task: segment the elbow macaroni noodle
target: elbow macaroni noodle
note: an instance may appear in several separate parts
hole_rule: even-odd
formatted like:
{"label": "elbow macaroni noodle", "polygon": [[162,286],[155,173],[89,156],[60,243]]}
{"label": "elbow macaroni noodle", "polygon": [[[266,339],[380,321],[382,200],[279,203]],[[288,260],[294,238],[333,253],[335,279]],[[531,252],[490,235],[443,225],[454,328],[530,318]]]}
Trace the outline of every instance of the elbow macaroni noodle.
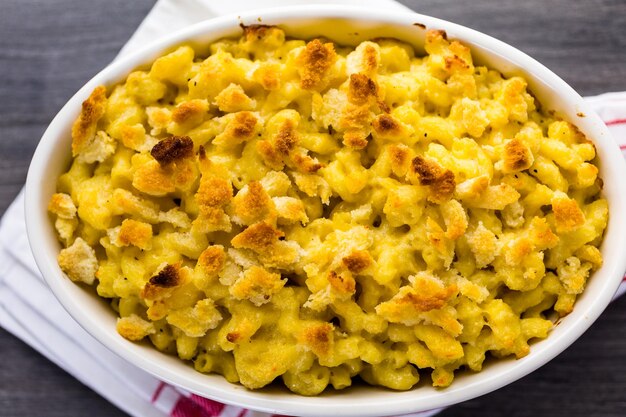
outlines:
{"label": "elbow macaroni noodle", "polygon": [[72,130],[72,161],[49,205],[62,244],[58,263],[70,279],[94,286],[119,314],[117,331],[132,342],[147,338],[161,351],[177,354],[201,372],[216,372],[253,390],[280,378],[292,392],[316,396],[329,386],[346,389],[357,375],[369,383],[406,391],[429,373],[434,387],[448,387],[459,367],[480,371],[487,356],[526,356],[530,340],[547,336],[554,323],[549,319],[570,312],[589,275],[603,263],[599,247],[609,217],[592,145],[575,126],[540,108],[521,77],[504,78],[498,71],[473,64],[469,48],[438,31],[427,31],[426,56],[416,56],[412,47],[394,39],[366,40],[353,49],[326,41],[290,39],[277,27],[249,26],[240,39],[224,39],[211,44],[203,54],[183,45],[113,87],[97,87],[85,102]]}

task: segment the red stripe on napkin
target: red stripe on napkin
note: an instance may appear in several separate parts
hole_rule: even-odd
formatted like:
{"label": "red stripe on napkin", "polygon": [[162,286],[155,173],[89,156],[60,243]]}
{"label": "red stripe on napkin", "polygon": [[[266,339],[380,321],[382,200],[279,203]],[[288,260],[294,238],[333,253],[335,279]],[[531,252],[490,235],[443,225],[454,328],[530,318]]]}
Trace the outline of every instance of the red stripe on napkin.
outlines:
{"label": "red stripe on napkin", "polygon": [[225,407],[225,405],[216,401],[193,394],[189,397],[182,395],[180,396],[170,414],[171,417],[218,417]]}
{"label": "red stripe on napkin", "polygon": [[619,119],[615,119],[607,121],[605,121],[605,123],[607,126],[623,124],[626,124],[626,118],[621,118]]}
{"label": "red stripe on napkin", "polygon": [[152,399],[151,397],[151,402],[154,403],[156,402],[166,385],[165,383],[161,381],[153,394]]}
{"label": "red stripe on napkin", "polygon": [[226,405],[213,400],[199,396],[195,394],[191,394],[190,400],[197,404],[207,412],[209,416],[218,416],[222,411]]}

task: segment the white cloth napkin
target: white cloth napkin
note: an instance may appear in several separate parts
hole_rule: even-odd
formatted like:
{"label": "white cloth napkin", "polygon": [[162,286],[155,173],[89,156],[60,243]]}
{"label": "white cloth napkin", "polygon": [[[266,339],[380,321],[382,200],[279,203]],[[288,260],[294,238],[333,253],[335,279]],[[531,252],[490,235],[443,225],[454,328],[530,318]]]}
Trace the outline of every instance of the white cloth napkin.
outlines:
{"label": "white cloth napkin", "polygon": [[[162,382],[111,353],[82,329],[66,312],[50,291],[40,275],[31,254],[26,236],[23,192],[20,193],[4,215],[0,224],[0,326],[18,337],[106,399],[132,416],[187,417],[269,417],[270,415],[220,403],[200,397]],[[292,4],[335,3],[351,4],[408,10],[392,0],[231,0],[218,3],[212,0],[159,0],[135,33],[121,51],[121,55],[150,42],[160,36],[197,21],[240,10]],[[626,93],[610,93],[587,99],[609,126],[622,149],[626,150]],[[412,417],[429,417],[441,410],[411,414]],[[623,283],[616,297],[626,291],[626,284]]]}

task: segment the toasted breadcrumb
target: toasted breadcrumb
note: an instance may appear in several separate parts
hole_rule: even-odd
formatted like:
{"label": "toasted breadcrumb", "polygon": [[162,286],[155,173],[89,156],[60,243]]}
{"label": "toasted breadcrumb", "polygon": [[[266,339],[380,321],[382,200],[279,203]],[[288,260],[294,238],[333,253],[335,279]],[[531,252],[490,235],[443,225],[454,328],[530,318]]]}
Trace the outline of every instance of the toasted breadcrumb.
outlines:
{"label": "toasted breadcrumb", "polygon": [[229,289],[230,293],[238,300],[247,299],[255,305],[260,306],[269,302],[274,294],[280,290],[286,283],[286,279],[281,279],[281,275],[277,273],[272,273],[261,267],[253,266],[242,273],[242,277],[235,282]]}
{"label": "toasted breadcrumb", "polygon": [[147,321],[132,313],[130,316],[118,318],[116,327],[119,334],[125,338],[132,341],[138,341],[151,334],[154,334],[156,331],[152,322]]}
{"label": "toasted breadcrumb", "polygon": [[551,202],[555,218],[557,232],[568,232],[576,229],[584,224],[585,218],[583,213],[575,200],[568,197],[563,193],[559,191],[555,192]]}
{"label": "toasted breadcrumb", "polygon": [[74,123],[72,127],[72,153],[74,157],[80,154],[95,136],[98,122],[103,116],[105,112],[107,103],[106,90],[105,86],[97,86],[87,99],[82,104],[81,112],[78,118]]}
{"label": "toasted breadcrumb", "polygon": [[220,111],[227,112],[235,112],[247,110],[253,110],[256,106],[256,101],[247,96],[245,92],[241,86],[237,84],[232,83],[219,93],[215,99],[215,103],[218,107]]}
{"label": "toasted breadcrumb", "polygon": [[60,218],[65,219],[72,219],[76,217],[77,209],[70,195],[63,193],[55,193],[51,198],[48,206],[48,210],[55,214]]}
{"label": "toasted breadcrumb", "polygon": [[298,63],[302,66],[299,69],[301,76],[301,87],[308,90],[318,87],[322,82],[324,76],[336,59],[336,52],[332,43],[327,43],[323,44],[319,39],[315,39],[307,44],[298,59]]}
{"label": "toasted breadcrumb", "polygon": [[151,150],[151,155],[160,165],[164,167],[179,160],[193,156],[193,149],[194,145],[192,139],[187,136],[172,136],[162,140],[155,145]]}
{"label": "toasted breadcrumb", "polygon": [[71,246],[61,250],[58,256],[59,265],[62,269],[72,281],[79,281],[89,285],[93,284],[96,277],[96,272],[98,269],[98,261],[94,249],[78,236]]}

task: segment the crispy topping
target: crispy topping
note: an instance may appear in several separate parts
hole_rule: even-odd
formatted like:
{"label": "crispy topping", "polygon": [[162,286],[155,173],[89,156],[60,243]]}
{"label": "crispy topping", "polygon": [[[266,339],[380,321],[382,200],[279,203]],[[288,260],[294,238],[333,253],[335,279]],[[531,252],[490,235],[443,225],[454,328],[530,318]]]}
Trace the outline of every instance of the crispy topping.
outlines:
{"label": "crispy topping", "polygon": [[294,149],[298,142],[297,134],[295,128],[293,121],[287,118],[279,130],[274,138],[275,147],[278,152],[283,155],[286,156]]}
{"label": "crispy topping", "polygon": [[187,136],[172,136],[162,140],[155,145],[150,152],[153,158],[163,167],[182,159],[193,156],[193,150],[194,144],[191,138]]}
{"label": "crispy topping", "polygon": [[454,173],[450,170],[446,170],[441,176],[437,178],[431,186],[431,194],[428,198],[429,201],[436,203],[442,203],[450,199],[453,194],[455,190],[456,184]]}
{"label": "crispy topping", "polygon": [[362,272],[366,269],[371,265],[373,261],[371,256],[368,251],[364,250],[354,250],[351,254],[347,256],[342,259],[343,264],[348,268],[348,270],[354,274],[358,274]]}
{"label": "crispy topping", "polygon": [[150,278],[141,291],[140,296],[146,300],[153,301],[163,300],[171,296],[172,292],[177,288],[183,284],[184,280],[181,267],[182,261],[175,264],[167,264],[155,275]]}
{"label": "crispy topping", "polygon": [[237,299],[247,299],[255,305],[260,306],[269,302],[274,294],[278,292],[285,284],[286,280],[281,279],[280,273],[272,273],[261,267],[253,266],[244,272],[242,277],[235,282],[229,289],[230,293]]}
{"label": "crispy topping", "polygon": [[236,248],[242,248],[249,249],[261,253],[266,252],[274,246],[278,242],[279,238],[284,237],[284,233],[271,225],[264,222],[260,222],[250,226],[234,237],[231,241],[232,245]]}
{"label": "crispy topping", "polygon": [[173,121],[178,124],[188,123],[193,124],[199,124],[202,120],[208,109],[208,103],[204,100],[196,99],[194,100],[186,101],[177,106],[172,112],[171,116]]}
{"label": "crispy topping", "polygon": [[294,164],[298,171],[302,173],[315,173],[324,166],[308,155],[295,154],[292,158]]}
{"label": "crispy topping", "polygon": [[533,155],[529,148],[519,139],[516,138],[509,141],[504,147],[503,162],[504,162],[503,171],[507,173],[521,171],[529,168],[533,162]]}
{"label": "crispy topping", "polygon": [[225,263],[226,255],[223,246],[210,246],[202,252],[198,260],[198,265],[202,267],[203,272],[207,275],[212,276],[217,274],[221,270]]}
{"label": "crispy topping", "polygon": [[367,76],[363,74],[352,74],[350,78],[348,94],[349,99],[356,104],[363,104],[367,103],[370,97],[377,97],[378,92],[378,88],[375,82]]}
{"label": "crispy topping", "polygon": [[440,308],[444,305],[449,297],[456,292],[456,288],[452,286],[438,292],[427,295],[409,292],[397,301],[401,304],[410,304],[413,309],[419,312],[422,312]]}
{"label": "crispy topping", "polygon": [[585,218],[583,213],[580,209],[576,200],[568,198],[564,193],[557,192],[552,200],[552,209],[555,216],[556,228],[558,233],[567,232],[577,229],[585,223]]}
{"label": "crispy topping", "polygon": [[155,329],[153,323],[149,322],[134,314],[126,317],[118,318],[116,327],[119,334],[125,338],[132,341],[138,341],[151,334],[155,334]]}
{"label": "crispy topping", "polygon": [[237,84],[232,83],[216,96],[215,101],[220,111],[227,112],[236,112],[244,110],[250,110],[254,108],[257,103],[245,94],[245,92],[241,86]]}
{"label": "crispy topping", "polygon": [[300,342],[306,345],[317,355],[323,357],[328,355],[331,351],[333,343],[333,325],[329,323],[321,323],[305,328],[302,333]]}
{"label": "crispy topping", "polygon": [[94,282],[98,268],[98,261],[94,249],[85,241],[82,238],[78,237],[71,246],[61,250],[58,256],[58,262],[60,267],[72,281],[80,281],[90,285]]}
{"label": "crispy topping", "polygon": [[313,89],[320,84],[325,74],[335,61],[336,57],[334,46],[331,42],[324,44],[318,39],[309,42],[299,57],[298,61],[302,64],[301,73],[301,87],[305,89]]}
{"label": "crispy topping", "polygon": [[118,241],[123,246],[133,245],[143,249],[148,248],[152,237],[152,227],[150,224],[130,219],[124,219],[119,230]]}
{"label": "crispy topping", "polygon": [[257,123],[257,119],[252,113],[245,111],[236,114],[234,121],[231,127],[232,131],[232,135],[236,138],[248,138],[254,133],[254,129]]}
{"label": "crispy topping", "polygon": [[160,287],[169,288],[176,286],[180,284],[180,279],[179,272],[180,266],[179,264],[171,265],[168,264],[156,275],[150,278],[149,284]]}
{"label": "crispy topping", "polygon": [[273,202],[261,184],[257,181],[253,181],[244,187],[235,197],[233,201],[234,220],[243,224],[250,224],[265,220],[272,223],[275,220],[276,214]]}
{"label": "crispy topping", "polygon": [[257,143],[257,151],[261,156],[265,165],[273,169],[278,171],[283,169],[284,165],[283,159],[281,155],[276,149],[268,140],[262,140]]}
{"label": "crispy topping", "polygon": [[334,271],[330,271],[327,277],[329,283],[332,288],[341,294],[354,294],[356,290],[356,283],[351,273],[345,272],[339,274]]}
{"label": "crispy topping", "polygon": [[106,93],[106,88],[103,86],[98,86],[93,91],[89,97],[82,104],[81,112],[78,118],[74,123],[72,127],[72,152],[73,156],[77,156],[92,139],[96,133],[97,123],[105,113],[107,100]]}
{"label": "crispy topping", "polygon": [[233,190],[231,184],[225,179],[214,177],[203,177],[197,192],[196,197],[198,204],[209,207],[222,207],[226,205],[231,201]]}
{"label": "crispy topping", "polygon": [[418,155],[412,161],[410,171],[411,174],[416,174],[419,184],[429,186],[431,193],[427,200],[436,203],[441,203],[447,201],[454,193],[456,186],[455,176],[453,172],[443,168],[436,162]]}
{"label": "crispy topping", "polygon": [[378,52],[371,44],[367,44],[363,50],[363,67],[368,73],[377,70],[378,66]]}
{"label": "crispy topping", "polygon": [[381,114],[374,119],[372,125],[375,131],[379,134],[384,135],[397,134],[401,133],[402,129],[399,123],[391,116],[387,114]]}
{"label": "crispy topping", "polygon": [[391,166],[393,173],[399,177],[403,177],[407,172],[409,168],[410,164],[410,148],[404,145],[391,144],[388,149],[391,162]]}
{"label": "crispy topping", "polygon": [[419,178],[419,183],[422,185],[430,185],[434,184],[437,179],[442,175],[442,168],[435,162],[431,160],[425,158],[421,156],[416,156],[412,161],[411,168],[412,172],[418,174]]}
{"label": "crispy topping", "polygon": [[76,217],[77,209],[70,195],[63,193],[54,193],[50,201],[48,206],[48,210],[55,214],[60,218],[67,219],[72,219]]}

